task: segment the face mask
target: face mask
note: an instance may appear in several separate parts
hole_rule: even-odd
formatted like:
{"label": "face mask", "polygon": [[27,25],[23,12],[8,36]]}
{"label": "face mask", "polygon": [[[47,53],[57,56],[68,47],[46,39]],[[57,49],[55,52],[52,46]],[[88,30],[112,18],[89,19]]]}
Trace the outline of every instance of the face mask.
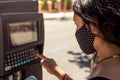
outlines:
{"label": "face mask", "polygon": [[88,30],[87,29],[84,24],[77,32],[76,30],[75,36],[76,34],[76,38],[80,47],[83,51],[84,52],[87,54],[91,54],[95,52],[96,52],[96,51],[93,46],[94,36],[95,35]]}

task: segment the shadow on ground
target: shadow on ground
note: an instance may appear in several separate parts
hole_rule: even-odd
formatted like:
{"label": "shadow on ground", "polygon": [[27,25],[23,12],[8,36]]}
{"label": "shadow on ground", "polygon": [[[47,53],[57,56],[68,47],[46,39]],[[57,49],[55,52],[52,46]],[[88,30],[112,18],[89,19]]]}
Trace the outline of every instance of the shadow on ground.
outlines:
{"label": "shadow on ground", "polygon": [[68,21],[72,19],[73,18],[60,17],[62,18],[49,18],[47,19],[47,18],[43,20],[52,20],[64,21]]}
{"label": "shadow on ground", "polygon": [[[84,67],[90,68],[90,60],[89,56],[88,56],[82,52],[78,53],[76,53],[72,51],[68,51],[68,55],[69,54],[74,56],[74,59],[73,60],[69,60],[69,62],[77,64],[80,68],[86,68]],[[85,72],[90,72],[88,70]]]}

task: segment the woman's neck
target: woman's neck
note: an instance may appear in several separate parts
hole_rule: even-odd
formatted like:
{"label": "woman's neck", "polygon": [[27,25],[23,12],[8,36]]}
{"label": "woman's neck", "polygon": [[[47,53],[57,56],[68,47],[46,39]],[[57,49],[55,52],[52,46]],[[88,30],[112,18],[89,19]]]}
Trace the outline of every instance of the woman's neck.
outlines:
{"label": "woman's neck", "polygon": [[117,46],[113,44],[108,43],[99,37],[97,37],[96,36],[95,41],[94,43],[97,45],[94,45],[95,49],[96,49],[98,54],[96,55],[98,55],[100,60],[101,60],[108,57],[118,54],[120,54],[120,47]]}
{"label": "woman's neck", "polygon": [[120,63],[120,56],[114,58],[110,58],[105,60],[102,59],[104,59],[110,57],[114,55],[120,54],[120,47],[117,47],[116,45],[105,42],[105,41],[98,37],[96,37],[94,42],[94,46],[97,51],[98,55],[97,53],[98,58],[98,62],[99,61],[103,60],[101,63],[95,64],[94,63],[93,71],[90,77],[101,76],[106,77],[107,79],[107,77],[113,80],[118,80],[116,78],[120,79],[119,75],[120,73],[120,68],[119,70],[120,64],[117,63]]}
{"label": "woman's neck", "polygon": [[107,43],[105,43],[100,45],[99,44],[99,49],[97,51],[99,58],[99,60],[101,60],[109,57],[115,55],[120,54],[120,48],[115,45]]}

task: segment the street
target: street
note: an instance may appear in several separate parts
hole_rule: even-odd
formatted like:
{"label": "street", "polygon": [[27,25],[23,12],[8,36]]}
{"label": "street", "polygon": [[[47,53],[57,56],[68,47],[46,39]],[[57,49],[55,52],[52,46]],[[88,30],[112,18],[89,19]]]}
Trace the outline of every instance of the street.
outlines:
{"label": "street", "polygon": [[[72,19],[61,20],[57,19],[58,20],[46,20],[44,21],[45,27],[45,41],[44,50],[43,54],[48,57],[55,59],[55,60],[60,67],[70,76],[75,80],[86,80],[86,79],[90,72],[89,67],[90,63],[89,65],[89,60],[88,56],[85,55],[80,49],[76,39],[75,36],[76,27]],[[43,71],[43,80],[58,80],[55,76],[48,74],[46,70],[44,68]]]}

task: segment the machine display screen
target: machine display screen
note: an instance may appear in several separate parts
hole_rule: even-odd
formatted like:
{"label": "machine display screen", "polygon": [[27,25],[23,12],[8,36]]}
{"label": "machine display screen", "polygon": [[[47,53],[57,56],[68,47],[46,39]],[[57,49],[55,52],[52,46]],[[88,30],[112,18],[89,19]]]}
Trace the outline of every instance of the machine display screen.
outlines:
{"label": "machine display screen", "polygon": [[12,45],[12,46],[16,46],[25,44],[37,41],[38,40],[38,36],[37,32],[38,34],[37,29],[37,22],[35,21],[31,22],[24,22],[12,23],[8,24],[10,31],[10,41]]}

